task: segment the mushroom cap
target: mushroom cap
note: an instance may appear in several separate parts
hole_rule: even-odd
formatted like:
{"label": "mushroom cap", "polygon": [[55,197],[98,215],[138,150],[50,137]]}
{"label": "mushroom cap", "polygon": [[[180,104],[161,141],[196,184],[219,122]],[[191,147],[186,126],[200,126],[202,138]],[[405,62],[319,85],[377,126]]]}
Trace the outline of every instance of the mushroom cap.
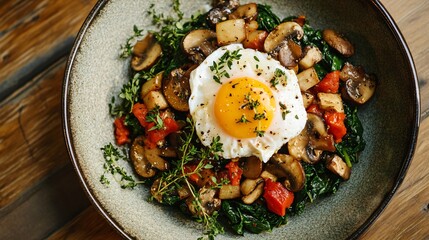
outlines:
{"label": "mushroom cap", "polygon": [[289,190],[293,192],[297,192],[301,190],[304,186],[305,182],[305,173],[303,168],[300,162],[289,155],[285,154],[274,154],[267,165],[265,169],[280,178],[285,178],[284,183],[285,187]]}
{"label": "mushroom cap", "polygon": [[160,57],[162,52],[162,48],[160,44],[156,40],[152,33],[148,33],[145,38],[137,42],[134,46],[133,51],[133,55],[131,61],[131,66],[135,71],[139,71],[147,69],[153,66],[157,61]]}
{"label": "mushroom cap", "polygon": [[197,29],[191,31],[183,38],[182,45],[184,51],[189,55],[197,54],[196,53],[196,52],[205,42],[209,42],[215,39],[216,39],[216,32],[213,31],[208,29]]}
{"label": "mushroom cap", "polygon": [[347,40],[344,36],[337,32],[331,29],[326,29],[322,31],[322,36],[323,38],[328,44],[330,46],[336,50],[341,54],[346,57],[351,57],[354,53],[355,51],[353,46],[350,41]]}
{"label": "mushroom cap", "polygon": [[299,24],[295,22],[289,21],[290,22],[285,22],[280,24],[271,31],[268,35],[264,43],[264,50],[268,53],[274,50],[284,41],[291,38],[296,37],[298,40],[302,38],[304,34],[304,30],[303,29]]}

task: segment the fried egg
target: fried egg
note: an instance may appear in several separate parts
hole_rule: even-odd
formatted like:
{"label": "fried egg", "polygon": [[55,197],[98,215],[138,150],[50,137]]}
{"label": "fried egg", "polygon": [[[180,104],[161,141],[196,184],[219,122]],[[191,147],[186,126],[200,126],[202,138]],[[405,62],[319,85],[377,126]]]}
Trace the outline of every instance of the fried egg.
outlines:
{"label": "fried egg", "polygon": [[219,137],[222,144],[222,150],[219,154],[225,159],[253,156],[259,157],[263,162],[267,162],[273,154],[292,138],[298,135],[305,126],[307,118],[297,78],[294,72],[285,68],[276,60],[272,58],[267,54],[251,49],[244,49],[241,44],[232,44],[218,49],[211,54],[191,73],[190,78],[191,95],[189,99],[190,113],[195,124],[196,132],[202,144],[209,147],[213,140]]}

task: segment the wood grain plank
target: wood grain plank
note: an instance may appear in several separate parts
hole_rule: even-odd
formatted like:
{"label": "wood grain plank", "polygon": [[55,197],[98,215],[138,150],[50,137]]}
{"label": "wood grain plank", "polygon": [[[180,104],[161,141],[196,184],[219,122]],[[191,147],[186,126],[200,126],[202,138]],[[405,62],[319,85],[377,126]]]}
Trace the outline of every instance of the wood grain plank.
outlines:
{"label": "wood grain plank", "polygon": [[65,56],[72,46],[73,40],[84,20],[94,5],[97,0],[86,0],[72,1],[60,0],[56,1],[48,0],[35,0],[23,1],[5,0],[1,2],[0,16],[0,101],[8,95],[38,74],[45,68],[54,62],[60,57]]}
{"label": "wood grain plank", "polygon": [[44,239],[52,233],[70,221],[90,205],[89,201],[83,191],[81,185],[71,164],[69,164],[64,167],[51,173],[48,177],[39,183],[33,188],[25,193],[23,197],[9,205],[4,209],[0,210],[0,239]]}
{"label": "wood grain plank", "polygon": [[427,34],[429,29],[429,19],[428,15],[429,11],[429,1],[421,0],[395,1],[393,0],[381,0],[381,1],[397,23],[408,45],[414,59],[418,74],[421,96],[421,108],[425,118],[429,115],[429,69],[426,64],[429,62],[429,51]]}
{"label": "wood grain plank", "polygon": [[90,206],[77,217],[72,221],[56,232],[51,235],[47,240],[72,239],[92,239],[94,240],[121,239],[121,237],[96,210],[94,206]]}
{"label": "wood grain plank", "polygon": [[0,104],[1,113],[0,118],[0,169],[2,169],[2,174],[0,174],[0,209],[17,199],[24,192],[56,169],[60,168],[69,163],[69,159],[63,139],[61,116],[61,98],[62,82],[65,66],[65,59],[33,80],[5,101]]}
{"label": "wood grain plank", "polygon": [[385,210],[381,215],[360,239],[429,239],[429,173],[427,153],[429,152],[429,117],[421,125],[419,137],[421,139],[417,146],[415,156],[405,178],[403,183]]}

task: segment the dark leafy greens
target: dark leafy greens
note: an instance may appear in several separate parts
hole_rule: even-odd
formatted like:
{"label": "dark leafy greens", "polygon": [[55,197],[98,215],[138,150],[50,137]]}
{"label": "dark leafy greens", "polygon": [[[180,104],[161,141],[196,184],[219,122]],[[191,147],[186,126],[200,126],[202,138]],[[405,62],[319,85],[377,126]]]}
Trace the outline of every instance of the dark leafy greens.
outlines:
{"label": "dark leafy greens", "polygon": [[[121,103],[115,106],[114,100],[109,106],[111,115],[117,117],[124,117],[124,123],[130,131],[132,138],[143,134],[144,130],[137,119],[131,112],[134,103],[139,102],[139,94],[142,83],[150,79],[162,71],[169,72],[174,69],[189,63],[189,59],[180,48],[184,36],[192,30],[211,27],[207,19],[207,13],[193,17],[185,23],[180,23],[183,18],[183,14],[179,8],[179,2],[175,0],[172,5],[177,17],[166,17],[155,12],[153,5],[147,13],[153,18],[154,23],[161,29],[153,34],[162,47],[163,52],[159,61],[149,69],[138,72],[133,72],[129,82],[123,86],[119,95]],[[198,169],[219,167],[226,164],[221,161],[216,153],[219,151],[219,142],[214,140],[213,145],[207,148],[203,147],[194,133],[193,121],[179,114],[178,119],[186,121],[186,127],[188,131],[184,131],[181,137],[180,158],[170,161],[171,170],[159,173],[160,182],[157,196],[162,204],[172,206],[179,206],[186,211],[185,202],[177,195],[177,190],[186,184],[195,196],[199,195],[197,190],[188,182],[187,177],[192,174],[198,173]],[[198,216],[196,220],[205,224],[205,232],[211,240],[224,230],[217,217],[226,220],[233,232],[242,235],[246,232],[256,233],[270,231],[274,228],[287,223],[287,216],[281,217],[269,211],[265,205],[264,198],[260,197],[255,203],[248,205],[236,200],[223,200],[221,210],[210,216],[206,215]],[[305,187],[299,192],[295,193],[295,200],[288,212],[293,215],[302,213],[307,203],[311,202],[326,195],[335,193],[343,180],[328,170],[322,161],[313,165],[302,162],[306,177]],[[357,155],[366,146],[362,136],[363,128],[357,114],[357,109],[345,105],[347,134],[341,143],[336,144],[337,153],[344,159],[349,166],[357,161]],[[303,25],[304,37],[296,42],[302,46],[315,45],[321,50],[324,59],[314,66],[320,79],[330,72],[341,69],[345,60],[324,41],[320,30],[313,29],[307,22]],[[138,183],[117,164],[118,159],[124,159],[125,156],[110,144],[103,148],[105,160],[105,173],[110,173],[120,177],[116,179],[123,188],[134,188]],[[273,13],[269,5],[257,4],[258,12],[257,21],[260,29],[270,32],[282,22],[296,19],[292,16],[281,20],[277,15]],[[122,48],[121,57],[129,57],[132,49],[132,42],[142,36],[143,31],[134,26],[134,35],[130,37]],[[194,172],[183,174],[183,165],[192,162],[196,162],[202,159],[214,159],[220,166],[212,166],[201,161]],[[103,175],[99,181],[108,185],[108,179]],[[146,179],[151,185],[154,179]]]}
{"label": "dark leafy greens", "polygon": [[258,203],[247,205],[235,200],[225,201],[222,202],[222,213],[227,219],[229,224],[234,232],[238,234],[243,235],[245,230],[249,232],[256,233],[260,233],[266,231],[271,231],[275,227],[277,227],[287,223],[287,219],[286,215],[282,217],[268,211],[264,204],[264,199],[260,198]]}

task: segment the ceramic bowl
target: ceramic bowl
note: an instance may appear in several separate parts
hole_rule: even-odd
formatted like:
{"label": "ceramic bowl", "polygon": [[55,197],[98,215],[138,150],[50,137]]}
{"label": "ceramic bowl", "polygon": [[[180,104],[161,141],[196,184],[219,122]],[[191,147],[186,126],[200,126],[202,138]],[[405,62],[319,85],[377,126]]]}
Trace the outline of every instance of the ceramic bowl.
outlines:
{"label": "ceramic bowl", "polygon": [[[268,233],[246,235],[242,237],[227,233],[216,237],[220,239],[335,239],[355,238],[364,232],[384,209],[402,181],[412,158],[417,138],[419,123],[419,95],[415,68],[408,48],[398,28],[386,10],[378,0],[327,0],[323,1],[301,0],[271,0],[262,2],[273,6],[273,11],[280,16],[305,15],[313,27],[320,29],[330,27],[344,33],[354,44],[357,52],[350,62],[365,66],[367,72],[375,73],[378,78],[378,87],[374,99],[360,109],[359,113],[365,129],[364,136],[368,144],[360,157],[360,162],[354,165],[351,179],[344,184],[336,194],[319,200],[308,206],[303,214],[289,218],[289,223]],[[107,187],[98,180],[103,173],[103,156],[100,148],[110,142],[114,142],[112,120],[109,114],[108,104],[128,78],[128,64],[118,58],[119,48],[133,32],[133,24],[147,30],[155,29],[146,13],[150,5],[155,4],[156,11],[171,14],[170,2],[150,0],[113,1],[101,0],[96,4],[80,30],[70,56],[65,75],[63,91],[63,118],[65,138],[72,162],[87,194],[101,213],[126,239],[197,239],[202,233],[200,225],[185,217],[178,211],[147,201],[149,191],[143,185],[134,190],[124,190],[114,183]],[[190,14],[208,7],[209,1],[181,1],[182,11]],[[128,162],[122,165],[131,173]]]}

